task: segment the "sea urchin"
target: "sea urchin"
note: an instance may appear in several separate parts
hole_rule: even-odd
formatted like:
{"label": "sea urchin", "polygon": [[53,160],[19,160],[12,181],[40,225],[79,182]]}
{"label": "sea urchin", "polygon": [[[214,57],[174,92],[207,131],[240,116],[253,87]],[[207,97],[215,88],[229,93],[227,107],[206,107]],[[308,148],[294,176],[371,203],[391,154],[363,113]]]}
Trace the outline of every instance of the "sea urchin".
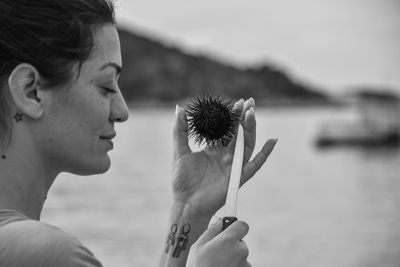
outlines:
{"label": "sea urchin", "polygon": [[188,132],[190,137],[194,138],[195,143],[200,144],[205,143],[209,146],[222,145],[226,146],[236,133],[238,125],[240,121],[240,110],[234,110],[234,106],[231,101],[224,99],[221,97],[201,96],[203,97],[195,97],[189,105],[185,109],[188,116]]}

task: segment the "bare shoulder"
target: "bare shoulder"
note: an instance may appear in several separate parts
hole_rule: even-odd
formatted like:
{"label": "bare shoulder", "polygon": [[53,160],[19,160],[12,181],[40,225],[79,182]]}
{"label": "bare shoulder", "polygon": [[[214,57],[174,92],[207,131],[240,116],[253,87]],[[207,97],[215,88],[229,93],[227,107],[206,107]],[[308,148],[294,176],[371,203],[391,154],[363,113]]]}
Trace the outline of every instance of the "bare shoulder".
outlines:
{"label": "bare shoulder", "polygon": [[[86,248],[74,237],[58,228],[48,224],[32,220],[24,220],[11,223],[0,228],[0,266],[5,266],[2,261],[14,262],[20,262],[21,264],[17,266],[78,266],[101,266],[90,251]],[[31,265],[24,265],[29,263]]]}

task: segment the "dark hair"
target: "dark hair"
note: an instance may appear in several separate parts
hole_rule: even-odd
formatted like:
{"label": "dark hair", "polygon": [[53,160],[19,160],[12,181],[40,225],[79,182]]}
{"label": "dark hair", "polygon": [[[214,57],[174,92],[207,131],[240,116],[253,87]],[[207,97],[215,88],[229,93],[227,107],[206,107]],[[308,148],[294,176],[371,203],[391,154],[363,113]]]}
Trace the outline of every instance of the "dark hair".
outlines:
{"label": "dark hair", "polygon": [[88,58],[93,48],[93,33],[97,27],[108,23],[115,24],[114,6],[112,0],[0,0],[0,142],[7,132],[9,118],[6,93],[4,89],[8,76],[17,65],[23,63],[29,63],[37,69],[44,83],[45,88],[67,84],[72,78],[74,66],[79,65]]}

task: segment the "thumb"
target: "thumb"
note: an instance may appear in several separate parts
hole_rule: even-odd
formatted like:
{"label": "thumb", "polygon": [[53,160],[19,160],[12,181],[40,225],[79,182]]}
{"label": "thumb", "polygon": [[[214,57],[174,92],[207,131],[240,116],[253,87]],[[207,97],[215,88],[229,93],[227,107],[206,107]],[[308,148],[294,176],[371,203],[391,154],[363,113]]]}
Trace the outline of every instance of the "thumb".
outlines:
{"label": "thumb", "polygon": [[175,119],[175,124],[173,134],[173,140],[174,148],[173,146],[174,154],[174,158],[176,159],[185,154],[191,152],[190,148],[188,144],[188,124],[186,116],[186,112],[178,105],[176,106]]}
{"label": "thumb", "polygon": [[223,231],[222,219],[220,218],[219,217],[216,223],[210,225],[208,229],[199,237],[196,243],[201,246],[205,245],[205,244],[211,240]]}

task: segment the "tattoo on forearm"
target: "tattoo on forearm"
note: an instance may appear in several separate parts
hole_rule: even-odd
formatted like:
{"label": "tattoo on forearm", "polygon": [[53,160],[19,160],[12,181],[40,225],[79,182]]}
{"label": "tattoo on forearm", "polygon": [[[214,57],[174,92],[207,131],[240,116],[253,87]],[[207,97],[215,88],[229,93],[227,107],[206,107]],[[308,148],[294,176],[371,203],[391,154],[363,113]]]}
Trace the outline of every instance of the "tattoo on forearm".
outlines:
{"label": "tattoo on forearm", "polygon": [[188,224],[186,224],[182,226],[181,231],[177,239],[177,243],[175,249],[173,253],[173,257],[177,258],[180,256],[181,252],[187,248],[188,240],[188,234],[190,231],[190,225]]}
{"label": "tattoo on forearm", "polygon": [[169,253],[171,246],[173,251],[172,253],[172,257],[177,258],[179,258],[182,251],[186,250],[186,249],[188,245],[189,239],[188,235],[190,231],[190,225],[188,224],[184,224],[181,228],[180,234],[179,234],[177,238],[176,235],[178,228],[177,224],[173,224],[171,227],[171,231],[167,238],[167,247],[166,245],[165,253]]}
{"label": "tattoo on forearm", "polygon": [[177,224],[173,224],[171,227],[171,231],[167,238],[167,246],[165,252],[165,253],[169,253],[170,247],[175,245],[175,235],[177,231]]}

